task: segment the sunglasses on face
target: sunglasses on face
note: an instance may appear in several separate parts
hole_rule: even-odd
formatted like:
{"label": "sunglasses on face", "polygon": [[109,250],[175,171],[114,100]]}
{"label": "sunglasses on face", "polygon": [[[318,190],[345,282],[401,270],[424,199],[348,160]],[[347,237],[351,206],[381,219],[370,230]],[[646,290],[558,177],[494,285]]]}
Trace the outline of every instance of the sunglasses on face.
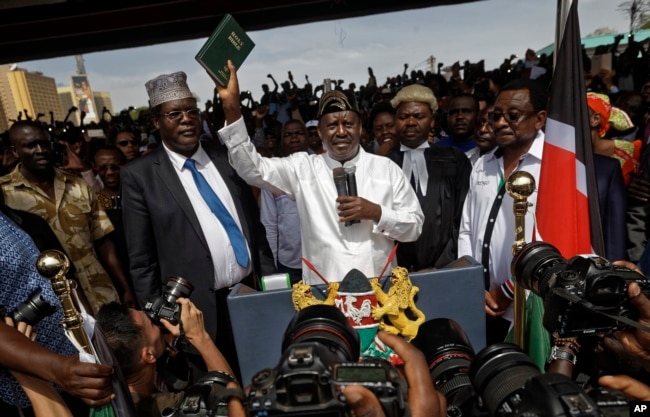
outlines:
{"label": "sunglasses on face", "polygon": [[502,117],[509,123],[515,123],[519,121],[524,118],[534,113],[529,112],[521,113],[523,112],[511,111],[504,113],[500,111],[493,111],[487,113],[488,120],[492,123],[497,123]]}
{"label": "sunglasses on face", "polygon": [[117,142],[117,145],[122,146],[127,146],[129,143],[133,145],[137,145],[139,143],[134,139],[125,139]]}

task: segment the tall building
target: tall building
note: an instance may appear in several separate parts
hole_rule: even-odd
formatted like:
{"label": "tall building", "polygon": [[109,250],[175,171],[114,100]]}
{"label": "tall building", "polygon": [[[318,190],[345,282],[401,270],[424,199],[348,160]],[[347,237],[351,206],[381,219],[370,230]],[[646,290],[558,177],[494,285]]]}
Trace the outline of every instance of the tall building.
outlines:
{"label": "tall building", "polygon": [[24,119],[26,111],[31,118],[37,117],[40,113],[49,119],[49,112],[52,111],[56,120],[63,120],[66,114],[61,104],[54,79],[43,75],[41,72],[31,72],[13,65],[2,65],[0,69],[0,117],[0,130],[3,131],[7,129],[12,119],[17,119],[20,113]]}
{"label": "tall building", "polygon": [[102,112],[104,107],[113,115],[113,109],[111,96],[109,92],[95,91],[94,96],[96,107],[101,119],[102,115],[103,116]]}

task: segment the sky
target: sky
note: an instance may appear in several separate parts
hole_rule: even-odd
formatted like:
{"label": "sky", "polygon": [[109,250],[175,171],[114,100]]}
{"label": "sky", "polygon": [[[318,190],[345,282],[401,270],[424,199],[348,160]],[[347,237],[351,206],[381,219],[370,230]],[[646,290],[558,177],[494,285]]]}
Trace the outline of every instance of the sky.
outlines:
{"label": "sky", "polygon": [[[250,31],[249,35],[256,45],[238,72],[241,91],[249,90],[257,101],[262,95],[261,84],[272,84],[266,75],[271,73],[279,84],[287,79],[287,72],[291,71],[297,84],[303,87],[306,74],[314,87],[327,79],[343,79],[345,87],[352,81],[358,86],[368,82],[367,68],[372,67],[379,83],[402,72],[406,62],[409,70],[428,70],[427,60],[431,56],[446,66],[456,61],[476,62],[484,58],[487,71],[497,67],[512,54],[522,57],[528,48],[538,50],[554,42],[557,2],[553,0],[484,0],[465,4],[436,7],[285,27],[260,31]],[[114,111],[147,105],[145,82],[161,74],[183,71],[187,73],[189,86],[199,99],[199,106],[212,97],[214,84],[194,57],[207,38],[142,47],[84,54],[86,70],[92,90],[110,92]],[[607,27],[623,33],[629,28],[629,18],[617,9],[622,0],[579,0],[579,11],[581,33],[583,38],[597,29]],[[20,62],[19,67],[55,78],[57,84],[68,84],[76,69],[76,62],[73,56],[59,58]]]}

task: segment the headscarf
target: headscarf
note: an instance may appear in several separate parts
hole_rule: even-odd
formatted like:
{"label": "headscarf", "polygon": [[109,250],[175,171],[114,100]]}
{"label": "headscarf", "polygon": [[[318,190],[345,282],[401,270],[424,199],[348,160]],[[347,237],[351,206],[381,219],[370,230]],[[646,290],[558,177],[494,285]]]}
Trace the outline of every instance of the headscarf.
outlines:
{"label": "headscarf", "polygon": [[634,125],[628,115],[622,110],[611,105],[610,101],[608,96],[601,94],[590,92],[587,95],[587,103],[590,109],[601,116],[599,132],[600,137],[604,137],[611,126],[620,131],[626,131],[634,126]]}

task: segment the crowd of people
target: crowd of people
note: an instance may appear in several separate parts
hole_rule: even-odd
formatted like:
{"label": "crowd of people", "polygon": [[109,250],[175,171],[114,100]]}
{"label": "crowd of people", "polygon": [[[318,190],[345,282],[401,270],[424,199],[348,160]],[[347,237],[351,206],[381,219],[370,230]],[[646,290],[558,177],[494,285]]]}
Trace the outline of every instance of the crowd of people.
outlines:
{"label": "crowd of people", "polygon": [[[134,120],[127,111],[87,125],[27,118],[16,120],[2,138],[3,151],[0,202],[0,303],[9,313],[39,287],[48,304],[59,305],[48,282],[35,269],[37,253],[54,247],[71,258],[69,275],[84,310],[97,317],[140,415],[159,415],[164,408],[177,406],[193,379],[165,368],[178,363],[196,377],[216,370],[227,376],[229,387],[245,386],[240,370],[226,298],[237,282],[258,290],[261,279],[280,272],[310,285],[340,281],[354,267],[370,278],[379,276],[387,264],[415,272],[442,268],[466,254],[484,266],[487,345],[504,341],[511,326],[513,289],[510,267],[515,229],[512,197],[505,192],[505,181],[513,172],[527,171],[539,182],[553,59],[527,51],[525,60],[506,59],[500,68],[486,72],[482,62],[451,65],[451,75],[407,70],[380,85],[369,67],[366,85],[343,87],[343,80],[299,88],[290,72],[280,87],[271,74],[259,101],[240,87],[234,66],[227,86],[215,82],[214,96],[201,110],[183,72],[161,75],[144,83],[151,108]],[[650,195],[650,154],[646,150],[650,134],[650,59],[642,44],[631,39],[625,52],[617,54],[619,39],[599,52],[612,55],[615,66],[592,75],[588,56],[584,61],[589,117],[607,258],[643,273],[650,274],[650,250],[646,250],[648,206]],[[1,413],[10,416],[25,408],[38,415],[43,403],[55,398],[62,415],[87,413],[86,407],[111,402],[113,367],[80,362],[59,326],[61,309],[34,327],[0,322],[0,364],[8,371],[0,374]],[[623,390],[634,399],[650,400],[647,374],[650,335],[641,330],[625,330],[597,337],[604,347],[616,352],[615,362],[605,364],[579,350],[590,342],[579,339],[551,338],[555,360],[576,365],[559,371],[571,379],[589,368],[594,384],[602,372],[627,375],[601,377],[600,385]],[[434,386],[423,354],[400,338],[382,333],[380,337],[404,359],[412,415],[446,415],[446,399]],[[141,309],[164,292],[169,277],[182,277],[194,287],[189,298],[179,297],[180,325],[153,319]],[[384,413],[371,391],[349,387],[343,392],[354,413]],[[650,302],[635,284],[627,290],[642,323],[650,324]],[[526,214],[526,241],[534,240],[534,214]],[[232,400],[230,415],[245,415],[241,403]],[[338,187],[336,171],[344,168],[347,189]],[[538,190],[528,197],[534,208]],[[88,135],[101,128],[103,138]],[[55,383],[58,393],[42,381]]]}

